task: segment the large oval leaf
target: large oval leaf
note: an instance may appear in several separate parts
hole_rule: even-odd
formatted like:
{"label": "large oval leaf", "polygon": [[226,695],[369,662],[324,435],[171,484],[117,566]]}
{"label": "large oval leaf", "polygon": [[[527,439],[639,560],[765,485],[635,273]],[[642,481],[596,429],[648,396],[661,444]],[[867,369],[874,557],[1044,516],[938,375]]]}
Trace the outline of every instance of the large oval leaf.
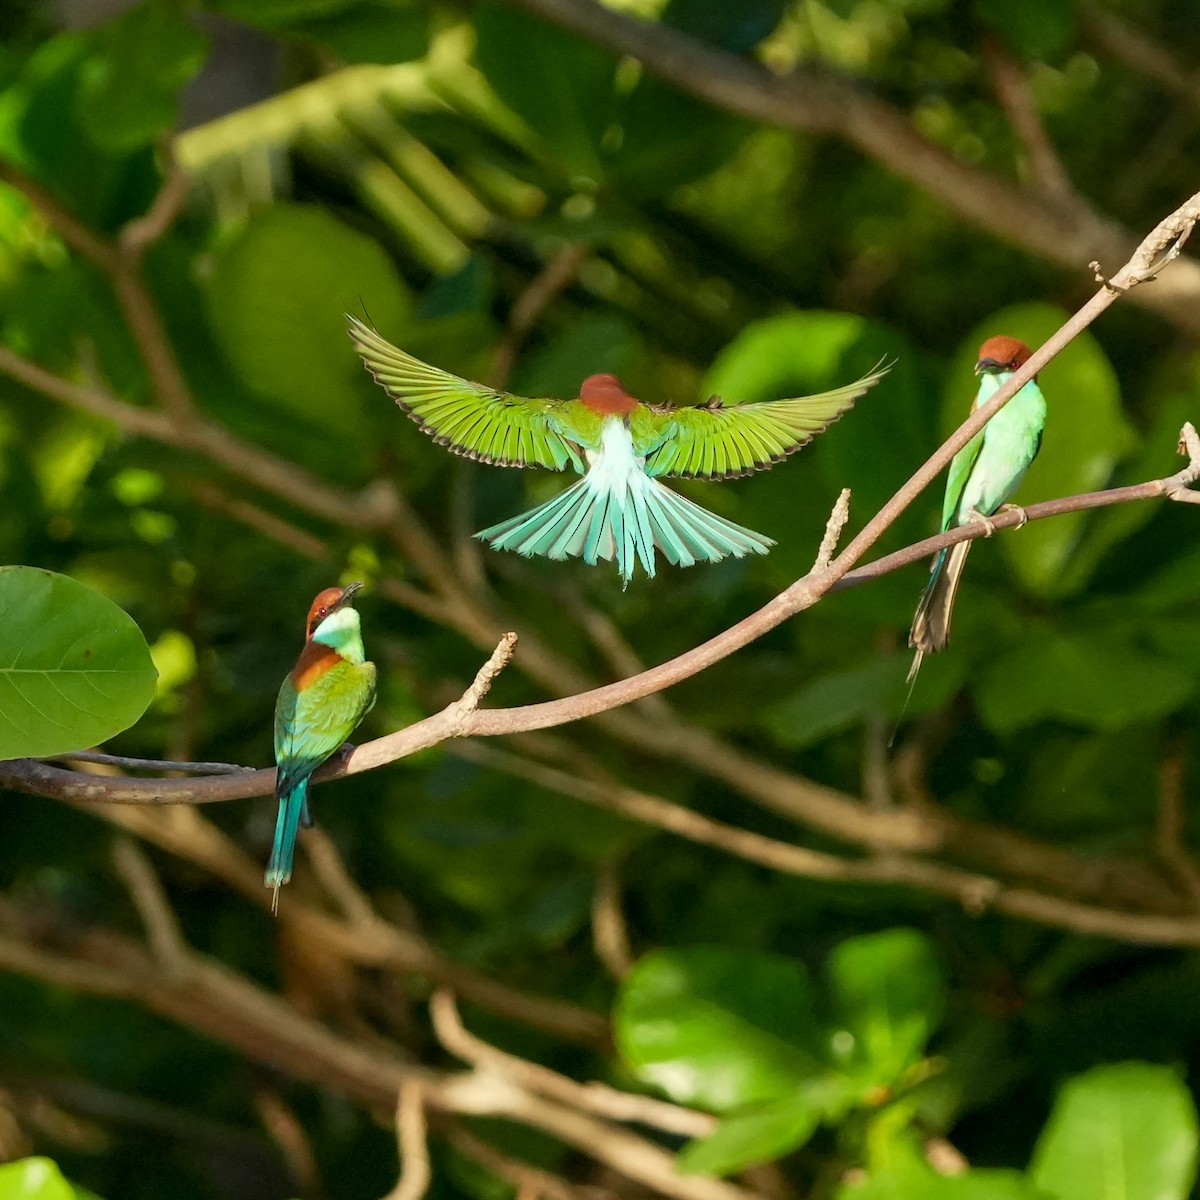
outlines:
{"label": "large oval leaf", "polygon": [[675,1100],[724,1112],[750,1103],[790,1098],[818,1070],[814,1054],[801,1047],[815,1034],[810,981],[802,964],[781,957],[733,952],[712,948],[692,948],[657,952],[641,959],[623,982],[614,1014],[616,1042],[625,1059],[642,1080],[659,1086]]}
{"label": "large oval leaf", "polygon": [[110,600],[73,579],[38,568],[0,567],[0,752],[0,759],[50,755],[94,745],[129,727],[140,717],[154,696],[156,674],[145,639],[132,619]]}
{"label": "large oval leaf", "polygon": [[1196,1172],[1197,1146],[1197,1111],[1187,1088],[1170,1068],[1132,1062],[1097,1067],[1064,1086],[1036,1148],[1029,1174],[1036,1185],[1057,1200],[1182,1200],[1189,1195]]}
{"label": "large oval leaf", "polygon": [[254,217],[219,258],[211,283],[210,306],[214,330],[235,372],[249,387],[317,425],[351,440],[364,434],[363,401],[372,394],[361,366],[346,337],[345,312],[363,311],[392,339],[410,314],[410,297],[380,245],[316,207],[281,204]]}
{"label": "large oval leaf", "polygon": [[[1098,489],[1107,483],[1117,463],[1137,446],[1137,435],[1123,413],[1117,377],[1106,355],[1090,333],[1079,335],[1038,377],[1047,400],[1048,414],[1041,451],[1014,496],[1014,503],[1027,503]],[[1035,349],[1065,322],[1070,314],[1050,304],[1030,303],[1003,308],[976,327],[962,343],[952,363],[944,399],[941,428],[945,438],[966,418],[977,387],[973,370],[981,342],[998,333],[1018,338]],[[1029,591],[1046,596],[1065,594],[1072,579],[1065,571],[1089,514],[1080,511],[1033,524],[998,540],[1003,552]]]}

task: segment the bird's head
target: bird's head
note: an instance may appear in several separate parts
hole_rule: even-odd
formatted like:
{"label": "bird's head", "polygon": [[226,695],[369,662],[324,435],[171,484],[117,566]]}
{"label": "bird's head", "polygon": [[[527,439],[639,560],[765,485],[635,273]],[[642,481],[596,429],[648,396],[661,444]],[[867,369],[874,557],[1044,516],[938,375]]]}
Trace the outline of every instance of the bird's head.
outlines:
{"label": "bird's head", "polygon": [[627,393],[619,377],[610,373],[601,373],[587,377],[580,386],[579,398],[584,405],[593,411],[603,415],[623,415],[632,411],[638,406],[638,401]]}
{"label": "bird's head", "polygon": [[1015,371],[1031,357],[1031,350],[1022,342],[1014,338],[1002,335],[989,338],[980,348],[975,370],[975,375],[990,374]]}
{"label": "bird's head", "polygon": [[[316,596],[310,608],[306,626],[306,639],[313,640],[325,626],[330,632],[336,626],[351,623],[357,628],[357,614],[353,608],[353,599],[363,586],[362,582],[353,582],[344,588],[334,587],[325,589]],[[346,617],[338,618],[337,614],[346,612],[353,621],[348,622]]]}

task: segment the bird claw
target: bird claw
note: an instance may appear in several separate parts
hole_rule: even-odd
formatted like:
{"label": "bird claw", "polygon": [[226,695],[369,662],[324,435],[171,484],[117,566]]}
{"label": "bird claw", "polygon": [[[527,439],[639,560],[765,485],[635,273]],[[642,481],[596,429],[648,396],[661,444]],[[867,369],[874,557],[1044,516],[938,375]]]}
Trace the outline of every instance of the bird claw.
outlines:
{"label": "bird claw", "polygon": [[1001,506],[999,511],[1004,512],[1015,512],[1020,516],[1017,524],[1014,528],[1019,529],[1029,522],[1029,518],[1027,512],[1022,506],[1014,504],[1006,503]]}
{"label": "bird claw", "polygon": [[993,536],[995,532],[995,525],[988,517],[977,510],[978,509],[970,508],[967,514],[969,521],[981,523],[985,526],[985,536],[989,538]]}

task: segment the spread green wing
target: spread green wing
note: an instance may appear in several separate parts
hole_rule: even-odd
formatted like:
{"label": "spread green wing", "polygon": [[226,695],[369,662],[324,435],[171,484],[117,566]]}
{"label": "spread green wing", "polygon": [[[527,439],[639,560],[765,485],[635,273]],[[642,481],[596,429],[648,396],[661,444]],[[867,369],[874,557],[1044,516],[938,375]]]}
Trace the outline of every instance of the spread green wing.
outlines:
{"label": "spread green wing", "polygon": [[817,395],[727,406],[716,397],[699,407],[652,409],[650,418],[656,425],[660,438],[647,438],[646,469],[650,476],[674,475],[714,480],[732,478],[770,467],[800,448],[837,419],[890,369],[883,364],[854,383]]}
{"label": "spread green wing", "polygon": [[437,442],[464,456],[497,466],[542,466],[561,471],[570,463],[582,470],[576,450],[559,430],[553,414],[564,402],[547,398],[533,399],[516,396],[463,379],[429,365],[400,350],[353,316],[348,315],[351,339],[373,379]]}

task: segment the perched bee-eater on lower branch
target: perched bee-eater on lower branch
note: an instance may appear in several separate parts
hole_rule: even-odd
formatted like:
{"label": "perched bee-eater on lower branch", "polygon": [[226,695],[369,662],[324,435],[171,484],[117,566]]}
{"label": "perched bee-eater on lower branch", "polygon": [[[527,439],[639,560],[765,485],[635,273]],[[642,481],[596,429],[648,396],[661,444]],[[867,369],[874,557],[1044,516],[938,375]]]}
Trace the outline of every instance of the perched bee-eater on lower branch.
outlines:
{"label": "perched bee-eater on lower branch", "polygon": [[352,603],[362,584],[355,582],[344,588],[327,588],[317,595],[308,613],[305,644],[294,668],[281,685],[275,710],[274,741],[277,770],[275,793],[278,800],[278,816],[270,860],[265,875],[265,885],[274,889],[272,908],[277,908],[279,888],[290,880],[298,827],[312,825],[307,796],[311,774],[341,747],[376,700],[376,667],[365,659],[359,616]]}
{"label": "perched bee-eater on lower branch", "polygon": [[389,395],[437,442],[462,455],[499,466],[541,466],[561,471],[569,465],[584,478],[546,503],[476,534],[495,548],[559,560],[580,555],[588,564],[614,559],[626,585],[638,560],[649,577],[655,574],[655,547],[672,563],[681,566],[768,551],[775,542],[704,509],[658,482],[659,477],[672,475],[709,480],[732,478],[770,467],[801,447],[835,420],[887,372],[881,366],[858,381],[819,395],[727,406],[717,396],[697,408],[646,404],[629,395],[615,374],[594,374],[583,381],[578,399],[523,398],[465,380],[419,361],[391,344],[354,317],[349,317],[351,337],[368,370]]}
{"label": "perched bee-eater on lower branch", "polygon": [[[1035,379],[1027,382],[955,456],[950,466],[943,507],[942,532],[974,520],[986,522],[1014,492],[1039,451],[1046,414],[1046,401]],[[908,643],[917,650],[908,679],[913,681],[925,654],[939,652],[948,644],[953,606],[966,558],[974,541],[963,541],[939,552],[933,560],[930,579],[915,614]],[[1028,347],[1016,339],[997,335],[981,345],[975,371],[981,380],[972,410],[984,405],[1032,354]]]}

